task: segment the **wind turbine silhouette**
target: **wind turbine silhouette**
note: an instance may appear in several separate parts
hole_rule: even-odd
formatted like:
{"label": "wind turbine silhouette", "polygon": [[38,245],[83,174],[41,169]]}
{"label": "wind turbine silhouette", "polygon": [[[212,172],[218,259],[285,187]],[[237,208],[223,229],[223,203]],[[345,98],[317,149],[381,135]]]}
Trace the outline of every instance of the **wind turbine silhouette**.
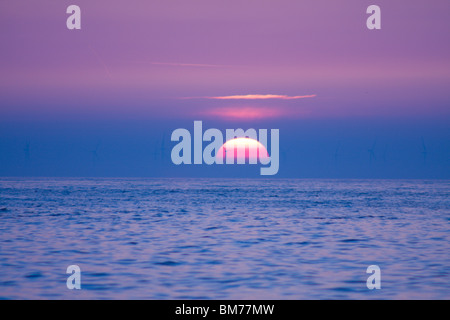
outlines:
{"label": "wind turbine silhouette", "polygon": [[[161,143],[159,148],[157,147],[156,147],[154,152],[153,155],[156,161],[157,156],[159,155],[162,162],[166,157],[165,153],[167,149],[166,144],[166,135],[164,132],[161,139]],[[157,145],[156,142],[155,145]]]}
{"label": "wind turbine silhouette", "polygon": [[387,144],[386,144],[384,149],[382,157],[384,162],[386,162],[386,157],[388,146]]}
{"label": "wind turbine silhouette", "polygon": [[30,160],[30,144],[29,140],[27,140],[24,148],[25,159],[26,161]]}
{"label": "wind turbine silhouette", "polygon": [[340,141],[339,141],[335,150],[334,155],[334,160],[336,166],[338,162],[338,161],[340,146],[341,142],[340,144]]}
{"label": "wind turbine silhouette", "polygon": [[372,147],[368,149],[369,156],[369,160],[370,164],[373,160],[377,159],[376,158],[374,150],[376,145],[376,141],[375,141],[372,146]]}
{"label": "wind turbine silhouette", "polygon": [[288,159],[287,154],[289,154],[290,150],[291,150],[291,146],[282,146],[284,147],[280,148],[281,159],[282,161],[286,161]]}
{"label": "wind turbine silhouette", "polygon": [[158,141],[156,140],[155,140],[153,145],[152,143],[153,151],[153,160],[155,160],[156,161],[158,157],[159,153],[158,151],[157,144]]}
{"label": "wind turbine silhouette", "polygon": [[425,138],[421,137],[422,147],[422,152],[421,152],[423,156],[424,161],[424,165],[426,163],[427,155],[428,152],[427,151],[426,145],[425,144],[424,139]]}
{"label": "wind turbine silhouette", "polygon": [[94,149],[90,151],[90,152],[92,156],[93,166],[96,166],[96,163],[98,159],[98,150],[100,146],[100,143],[97,143]]}

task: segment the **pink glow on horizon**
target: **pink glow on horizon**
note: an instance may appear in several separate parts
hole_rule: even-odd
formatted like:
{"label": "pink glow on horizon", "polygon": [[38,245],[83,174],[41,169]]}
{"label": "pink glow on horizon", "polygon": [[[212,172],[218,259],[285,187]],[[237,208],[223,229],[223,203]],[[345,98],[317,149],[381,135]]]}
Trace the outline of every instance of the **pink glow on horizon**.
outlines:
{"label": "pink glow on horizon", "polygon": [[284,95],[266,94],[249,94],[245,95],[236,95],[224,96],[206,97],[204,97],[208,99],[227,100],[240,100],[238,99],[247,100],[277,99],[288,100],[310,98],[316,97],[316,95],[315,94],[311,95],[293,96]]}
{"label": "pink glow on horizon", "polygon": [[216,109],[210,110],[204,113],[204,114],[212,116],[217,116],[221,118],[236,119],[258,119],[280,117],[284,114],[283,110],[278,109],[266,108],[244,107],[245,108],[234,107],[232,108],[226,108]]}

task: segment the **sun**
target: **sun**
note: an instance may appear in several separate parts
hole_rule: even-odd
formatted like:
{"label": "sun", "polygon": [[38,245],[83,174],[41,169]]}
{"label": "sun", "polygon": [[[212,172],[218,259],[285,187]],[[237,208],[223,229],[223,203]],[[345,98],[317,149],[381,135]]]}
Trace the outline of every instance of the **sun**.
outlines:
{"label": "sun", "polygon": [[249,163],[252,164],[256,164],[258,160],[262,163],[266,163],[269,159],[269,155],[266,148],[258,141],[254,139],[250,138],[237,138],[226,141],[222,146],[215,157],[221,160],[225,163],[227,158],[234,159],[234,163],[241,164]]}

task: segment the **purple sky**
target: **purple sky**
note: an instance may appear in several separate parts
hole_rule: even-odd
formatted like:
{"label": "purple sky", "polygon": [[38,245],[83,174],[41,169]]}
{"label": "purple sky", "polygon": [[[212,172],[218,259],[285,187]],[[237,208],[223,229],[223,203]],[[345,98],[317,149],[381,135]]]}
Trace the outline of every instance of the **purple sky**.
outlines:
{"label": "purple sky", "polygon": [[[450,3],[446,0],[424,1],[351,1],[266,1],[262,0],[200,1],[70,1],[26,1],[0,2],[0,39],[3,44],[0,53],[0,94],[2,102],[0,115],[44,115],[65,116],[77,114],[94,117],[106,115],[129,116],[238,118],[244,116],[272,118],[424,115],[431,116],[448,116],[448,88],[450,84],[450,44],[448,36]],[[308,99],[275,99],[213,100],[206,97],[250,94],[299,96],[318,95]],[[78,4],[82,11],[82,30],[70,31],[65,28],[66,9],[69,4]],[[366,28],[366,8],[374,2],[382,8],[382,30],[371,31]]]}
{"label": "purple sky", "polygon": [[[280,177],[392,177],[449,178],[450,152],[450,40],[450,2],[446,0],[326,0],[197,0],[63,1],[47,0],[31,1],[0,1],[0,176],[197,176],[230,175],[216,168],[177,167],[170,162],[171,132],[180,127],[192,130],[193,120],[203,120],[205,128],[280,128]],[[68,30],[66,8],[73,4],[80,5],[82,13],[82,30]],[[366,8],[373,4],[380,5],[382,13],[382,30],[368,30]]]}

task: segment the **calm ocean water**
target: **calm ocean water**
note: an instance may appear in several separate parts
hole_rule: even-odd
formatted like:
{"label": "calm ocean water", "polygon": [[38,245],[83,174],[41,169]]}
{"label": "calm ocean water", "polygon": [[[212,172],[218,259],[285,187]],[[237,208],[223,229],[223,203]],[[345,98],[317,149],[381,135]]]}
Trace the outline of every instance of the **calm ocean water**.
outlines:
{"label": "calm ocean water", "polygon": [[[450,298],[449,226],[450,222],[450,181],[388,180],[283,180],[179,179],[25,179],[1,178],[0,186],[0,298],[76,299],[83,298],[112,299],[331,299],[345,298],[358,299]],[[66,267],[75,264],[81,267],[81,290],[67,290],[66,285]],[[381,268],[381,290],[368,290],[366,268],[373,263]]]}

